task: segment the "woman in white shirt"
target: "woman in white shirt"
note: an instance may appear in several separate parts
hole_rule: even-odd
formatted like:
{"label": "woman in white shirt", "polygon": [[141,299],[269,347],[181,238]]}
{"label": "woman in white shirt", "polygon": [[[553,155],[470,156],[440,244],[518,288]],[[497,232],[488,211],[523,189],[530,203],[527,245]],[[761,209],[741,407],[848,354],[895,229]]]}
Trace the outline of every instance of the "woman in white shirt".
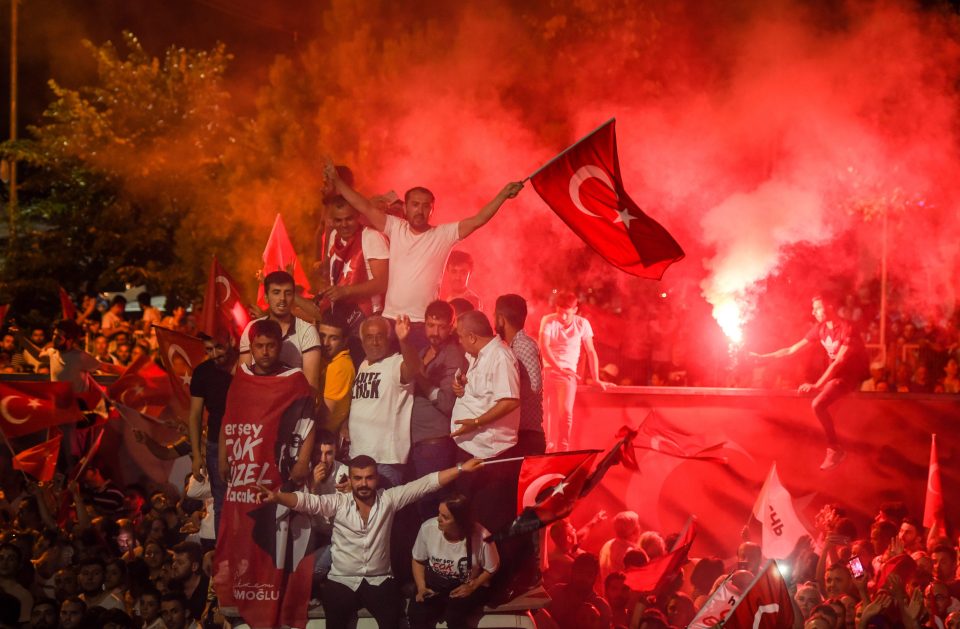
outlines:
{"label": "woman in white shirt", "polygon": [[459,629],[468,627],[468,619],[482,608],[489,595],[489,584],[499,565],[499,557],[495,544],[483,541],[490,533],[471,518],[468,500],[461,494],[453,494],[440,503],[438,517],[423,522],[414,546],[412,567],[417,593],[408,610],[411,629],[433,629],[440,620],[444,620],[450,629]]}

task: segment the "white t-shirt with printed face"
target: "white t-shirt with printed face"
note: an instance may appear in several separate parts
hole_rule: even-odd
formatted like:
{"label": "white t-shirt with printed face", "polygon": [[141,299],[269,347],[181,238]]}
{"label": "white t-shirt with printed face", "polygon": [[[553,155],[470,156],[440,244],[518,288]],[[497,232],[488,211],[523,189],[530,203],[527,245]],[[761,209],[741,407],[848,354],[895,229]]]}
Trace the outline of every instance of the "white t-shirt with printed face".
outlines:
{"label": "white t-shirt with printed face", "polygon": [[467,558],[466,539],[455,542],[448,541],[439,529],[438,520],[435,516],[423,523],[417,537],[412,553],[413,559],[426,565],[429,569],[445,578],[463,583],[478,576],[484,571],[491,573],[497,572],[500,563],[498,551],[494,544],[482,541],[490,533],[479,524],[475,524],[471,542],[472,565],[468,574],[467,567]]}
{"label": "white t-shirt with printed face", "polygon": [[[319,335],[315,326],[301,319],[294,317],[295,324],[291,325],[284,337],[280,352],[280,362],[290,367],[303,368],[302,354],[308,351],[319,351],[320,345]],[[240,354],[250,352],[250,345],[249,332],[254,322],[252,320],[243,331],[239,345]],[[255,321],[266,319],[266,315]]]}
{"label": "white t-shirt with printed face", "polygon": [[459,239],[459,223],[448,223],[433,227],[422,233],[414,232],[407,221],[387,215],[384,233],[390,240],[388,284],[383,315],[394,319],[401,315],[408,315],[413,322],[423,322],[425,309],[439,294],[443,272],[448,255]]}
{"label": "white t-shirt with printed face", "polygon": [[[370,264],[370,260],[389,260],[389,244],[384,235],[372,228],[362,228],[361,241],[361,246],[364,258],[366,273],[368,280],[373,278],[373,273]],[[381,295],[372,295],[370,299],[374,313],[379,313],[383,308],[383,299]],[[330,237],[327,252],[328,259],[332,252],[334,244],[338,237],[337,230],[333,230]]]}
{"label": "white t-shirt with printed face", "polygon": [[366,359],[362,362],[354,380],[348,425],[350,437],[350,456],[367,455],[382,464],[403,464],[407,462],[410,448],[410,421],[413,404],[413,384],[401,384],[401,366],[404,358],[399,354],[394,354],[372,364]]}
{"label": "white t-shirt with printed face", "polygon": [[578,366],[582,344],[584,340],[593,338],[593,332],[592,327],[588,320],[578,315],[573,315],[572,321],[566,325],[561,322],[556,314],[547,314],[541,321],[540,339],[548,346],[560,367],[576,371]]}

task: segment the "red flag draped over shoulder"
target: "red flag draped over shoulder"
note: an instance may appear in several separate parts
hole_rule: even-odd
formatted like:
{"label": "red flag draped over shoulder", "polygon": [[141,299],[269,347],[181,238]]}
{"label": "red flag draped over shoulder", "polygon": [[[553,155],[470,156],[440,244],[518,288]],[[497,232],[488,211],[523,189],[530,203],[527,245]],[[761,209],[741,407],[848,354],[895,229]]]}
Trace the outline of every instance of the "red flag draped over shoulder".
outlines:
{"label": "red flag draped over shoulder", "polygon": [[[292,275],[296,285],[309,289],[310,284],[305,272],[298,261],[295,251],[280,214],[278,213],[262,256],[263,264],[262,274],[265,278],[269,273],[277,271],[286,271]],[[258,304],[262,310],[267,308],[262,282],[258,290]]]}
{"label": "red flag draped over shoulder", "polygon": [[206,352],[202,341],[197,338],[158,326],[154,326],[158,342],[161,361],[169,377],[177,407],[175,413],[184,418],[189,409],[190,401],[190,393],[189,388],[194,369],[206,359]]}
{"label": "red flag draped over shoulder", "polygon": [[256,504],[256,485],[294,490],[288,476],[301,444],[312,427],[313,393],[302,372],[297,370],[286,376],[255,376],[240,367],[230,385],[222,427],[232,475],[224,502],[215,560],[215,587],[222,606],[235,608],[251,627],[305,626],[314,563],[313,554],[316,540],[312,535],[310,518],[274,504]]}
{"label": "red flag draped over shoulder", "polygon": [[26,382],[13,381],[0,383],[0,428],[7,437],[18,437],[59,425],[78,421],[83,418],[70,384],[66,382]]}
{"label": "red flag draped over shoulder", "polygon": [[643,212],[625,191],[620,170],[615,131],[615,120],[611,120],[562,153],[530,178],[533,186],[543,199],[575,233],[611,264],[628,273],[645,278],[660,279],[669,265],[683,258],[684,252],[667,230]]}
{"label": "red flag draped over shoulder", "polygon": [[212,262],[205,293],[203,305],[203,313],[202,330],[207,334],[215,339],[221,340],[230,339],[233,344],[237,345],[244,329],[250,320],[246,305],[242,299],[238,285],[214,257]]}

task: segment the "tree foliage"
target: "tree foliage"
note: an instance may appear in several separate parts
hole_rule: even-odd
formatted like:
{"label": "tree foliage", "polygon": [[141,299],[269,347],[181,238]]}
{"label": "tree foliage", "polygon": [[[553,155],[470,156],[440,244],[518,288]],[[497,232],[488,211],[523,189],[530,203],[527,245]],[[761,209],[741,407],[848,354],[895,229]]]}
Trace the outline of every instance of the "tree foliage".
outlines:
{"label": "tree foliage", "polygon": [[223,157],[233,138],[228,94],[222,84],[230,56],[222,45],[206,52],[170,47],[161,58],[150,57],[131,33],[124,33],[122,54],[111,44],[86,46],[97,62],[97,82],[74,89],[50,81],[53,98],[38,125],[30,128],[31,139],[4,145],[3,151],[21,162],[24,171],[19,212],[20,238],[8,248],[2,274],[4,291],[14,300],[16,310],[28,311],[41,295],[53,295],[57,282],[71,291],[112,288],[121,289],[124,284],[146,284],[149,289],[189,300],[196,296],[210,252],[231,235],[228,229],[204,230],[211,209],[223,204]]}

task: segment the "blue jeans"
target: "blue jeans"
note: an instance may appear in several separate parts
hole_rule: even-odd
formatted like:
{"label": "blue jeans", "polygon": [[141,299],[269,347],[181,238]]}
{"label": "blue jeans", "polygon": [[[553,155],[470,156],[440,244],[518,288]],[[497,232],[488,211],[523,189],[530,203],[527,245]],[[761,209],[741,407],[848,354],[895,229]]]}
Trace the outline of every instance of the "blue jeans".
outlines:
{"label": "blue jeans", "polygon": [[386,489],[403,484],[403,478],[405,465],[401,464],[378,464],[377,469],[379,476],[379,487]]}
{"label": "blue jeans", "polygon": [[[413,444],[410,457],[413,466],[414,476],[418,479],[428,474],[453,467],[456,463],[457,447],[452,438],[443,438],[431,439]],[[448,492],[442,489],[421,499],[417,504],[418,511],[422,522],[437,515],[439,505]]]}
{"label": "blue jeans", "polygon": [[206,446],[206,463],[207,473],[210,483],[214,504],[215,529],[217,537],[219,534],[221,512],[227,489],[227,485],[223,481],[219,472],[219,464],[218,451],[219,445],[218,441],[214,441],[208,440]]}

